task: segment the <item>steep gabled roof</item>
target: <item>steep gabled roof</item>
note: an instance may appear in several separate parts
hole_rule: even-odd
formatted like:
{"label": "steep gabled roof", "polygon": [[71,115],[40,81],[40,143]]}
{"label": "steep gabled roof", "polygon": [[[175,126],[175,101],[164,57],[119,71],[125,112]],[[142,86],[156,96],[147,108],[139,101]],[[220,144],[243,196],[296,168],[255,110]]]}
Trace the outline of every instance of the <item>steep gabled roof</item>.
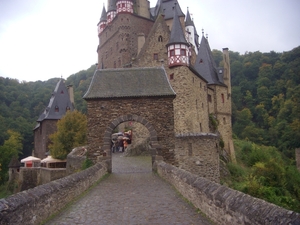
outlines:
{"label": "steep gabled roof", "polygon": [[194,67],[198,72],[202,76],[208,81],[208,84],[212,84],[225,85],[220,81],[217,68],[214,60],[212,54],[207,38],[206,39],[203,35],[201,41],[199,50]]}
{"label": "steep gabled roof", "polygon": [[169,35],[168,36],[166,39],[167,40],[169,40],[170,32],[169,28],[166,23],[162,14],[158,15],[149,33],[141,50],[138,56],[138,60],[139,59],[144,56],[144,55],[149,53],[148,48],[149,48],[149,44],[151,40],[155,35],[156,32],[165,32]]}
{"label": "steep gabled roof", "polygon": [[111,69],[99,70],[95,71],[93,78],[91,82],[88,90],[83,98],[87,100],[88,99],[111,98],[134,97],[149,97],[164,96],[175,97],[175,93],[168,80],[165,70],[162,68],[153,67],[151,68],[140,68],[118,69]]}
{"label": "steep gabled roof", "polygon": [[160,13],[164,15],[165,20],[172,19],[174,15],[173,10],[173,6],[174,8],[176,4],[177,6],[176,8],[178,16],[181,17],[185,16],[180,7],[177,0],[158,0],[156,5],[155,7],[150,9],[150,12],[153,17],[156,18]]}
{"label": "steep gabled roof", "polygon": [[[65,85],[62,79],[60,79],[56,86],[56,87],[51,97],[48,105],[44,111],[39,117],[37,121],[38,122],[40,122],[46,119],[61,119],[63,115],[65,115],[68,106],[72,112],[73,109],[74,111],[74,107],[70,99],[67,87]],[[58,107],[58,111],[54,108]]]}
{"label": "steep gabled roof", "polygon": [[170,39],[167,45],[173,44],[176,43],[180,43],[188,45],[188,43],[187,43],[183,29],[181,25],[179,17],[176,9],[178,7],[174,7],[176,8],[173,10],[174,17],[173,15],[173,22],[171,32]]}

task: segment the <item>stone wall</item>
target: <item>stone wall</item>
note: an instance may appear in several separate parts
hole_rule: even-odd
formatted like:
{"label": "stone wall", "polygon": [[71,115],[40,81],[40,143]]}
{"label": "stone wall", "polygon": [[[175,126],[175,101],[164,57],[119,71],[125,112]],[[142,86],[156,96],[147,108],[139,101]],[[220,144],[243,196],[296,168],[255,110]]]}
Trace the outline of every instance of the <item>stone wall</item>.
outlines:
{"label": "stone wall", "polygon": [[263,224],[265,225],[288,224],[300,224],[300,214],[285,209],[260,199],[255,198],[248,195],[221,185],[178,168],[161,161],[156,161],[154,166],[160,176],[170,183],[189,201],[197,208],[201,210],[205,214],[213,221],[218,224],[231,225],[250,225],[248,224],[259,225]]}
{"label": "stone wall", "polygon": [[102,64],[106,68],[121,68],[132,61],[137,56],[138,50],[138,34],[143,33],[147,39],[147,37],[154,22],[152,20],[138,16],[129,14],[118,14],[114,20],[114,22],[109,24],[99,36],[98,61],[98,69],[101,69]]}
{"label": "stone wall", "polygon": [[176,135],[175,142],[175,158],[178,163],[178,167],[185,170],[197,175],[219,183],[220,182],[219,157],[219,149],[218,144],[219,140],[219,136],[212,134],[198,133],[200,134],[194,134]]}
{"label": "stone wall", "polygon": [[19,224],[21,220],[23,225],[32,225],[39,224],[53,214],[62,209],[65,205],[73,200],[85,191],[107,173],[107,165],[104,161],[102,164],[98,163],[91,167],[83,171],[60,179],[16,194],[0,200],[0,225]]}
{"label": "stone wall", "polygon": [[56,125],[58,120],[44,120],[40,123],[40,127],[35,130],[34,131],[34,156],[39,158],[42,159],[46,158],[45,152],[49,151],[48,146],[50,142],[49,137],[50,134],[52,134],[57,131],[57,129]]}
{"label": "stone wall", "polygon": [[[174,124],[173,97],[146,97],[142,98],[131,98],[109,99],[103,99],[87,100],[88,116],[88,158],[96,162],[103,154],[110,156],[111,152],[111,136],[115,129],[118,125],[127,121],[135,121],[144,125],[149,130],[151,146],[157,150],[154,154],[162,155],[166,161],[172,164],[174,163]],[[130,115],[126,113],[130,111]]]}
{"label": "stone wall", "polygon": [[55,168],[57,169],[39,167],[33,168],[28,168],[22,167],[20,168],[19,179],[20,187],[20,191],[23,191],[28,189],[33,188],[39,185],[45,184],[49,182],[66,176],[66,169],[64,168]]}

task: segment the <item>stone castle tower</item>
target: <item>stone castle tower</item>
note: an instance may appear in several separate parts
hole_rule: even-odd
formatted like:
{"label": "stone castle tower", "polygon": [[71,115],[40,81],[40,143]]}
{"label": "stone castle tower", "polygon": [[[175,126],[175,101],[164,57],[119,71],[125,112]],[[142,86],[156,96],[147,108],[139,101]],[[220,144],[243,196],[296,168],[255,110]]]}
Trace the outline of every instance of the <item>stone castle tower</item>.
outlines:
{"label": "stone castle tower", "polygon": [[[137,67],[143,68],[148,67],[164,67],[170,83],[177,95],[173,103],[174,111],[175,135],[192,134],[218,133],[223,141],[226,152],[234,159],[234,151],[232,141],[231,112],[231,96],[230,65],[228,49],[223,49],[224,68],[218,68],[215,64],[207,38],[203,34],[200,39],[188,9],[186,15],[183,13],[177,0],[157,0],[156,7],[150,8],[149,0],[107,0],[107,11],[104,5],[98,25],[99,44],[97,49],[98,57],[98,70],[103,69]],[[212,126],[213,120],[218,122],[218,128]]]}
{"label": "stone castle tower", "polygon": [[50,143],[49,135],[53,134],[57,130],[56,125],[57,121],[61,119],[66,113],[69,110],[74,111],[74,101],[73,88],[72,86],[66,87],[63,80],[61,78],[57,84],[52,94],[48,105],[43,112],[39,117],[37,121],[37,124],[34,129],[34,156],[42,159],[48,156],[45,154],[50,151],[48,147]]}

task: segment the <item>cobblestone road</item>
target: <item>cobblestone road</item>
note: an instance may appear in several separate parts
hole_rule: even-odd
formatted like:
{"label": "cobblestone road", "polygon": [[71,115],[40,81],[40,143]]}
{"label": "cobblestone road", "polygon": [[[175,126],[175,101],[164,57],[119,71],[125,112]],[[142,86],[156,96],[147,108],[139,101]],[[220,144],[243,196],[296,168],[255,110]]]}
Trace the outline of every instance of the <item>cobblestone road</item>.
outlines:
{"label": "cobblestone road", "polygon": [[151,161],[151,157],[122,157],[122,153],[115,153],[113,156],[113,172],[85,195],[75,202],[56,217],[47,223],[47,225],[53,224],[62,225],[79,224],[102,225],[130,225],[144,224],[147,225],[181,225],[202,224],[207,225],[211,223],[197,212],[195,208],[182,199],[173,187],[152,172]]}

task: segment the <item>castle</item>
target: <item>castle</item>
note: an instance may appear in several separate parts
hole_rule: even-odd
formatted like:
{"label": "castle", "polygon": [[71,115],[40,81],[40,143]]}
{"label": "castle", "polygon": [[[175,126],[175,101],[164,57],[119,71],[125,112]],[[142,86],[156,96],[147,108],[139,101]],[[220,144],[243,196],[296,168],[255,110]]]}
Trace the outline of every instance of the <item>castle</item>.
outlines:
{"label": "castle", "polygon": [[177,0],[158,0],[156,6],[151,8],[148,0],[107,0],[107,11],[104,5],[98,25],[99,44],[97,49],[98,57],[98,70],[110,70],[120,68],[147,68],[162,67],[167,75],[169,82],[176,93],[176,97],[173,102],[174,114],[174,129],[175,135],[215,133],[217,131],[221,138],[220,144],[232,159],[234,159],[234,151],[232,141],[231,112],[231,87],[229,53],[227,48],[223,48],[223,68],[218,68],[214,62],[208,40],[203,34],[200,38],[188,9],[185,16]]}

